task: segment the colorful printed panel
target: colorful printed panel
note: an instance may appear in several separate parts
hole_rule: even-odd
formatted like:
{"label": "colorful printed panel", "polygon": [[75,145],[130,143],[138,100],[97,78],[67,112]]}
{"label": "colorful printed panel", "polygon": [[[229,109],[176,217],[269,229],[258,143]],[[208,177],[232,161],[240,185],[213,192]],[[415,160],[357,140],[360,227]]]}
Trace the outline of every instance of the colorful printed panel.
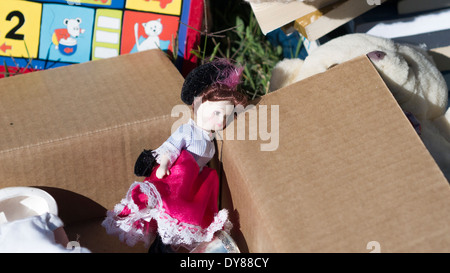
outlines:
{"label": "colorful printed panel", "polygon": [[[203,0],[9,0],[0,2],[0,78],[6,75],[11,75],[8,70],[27,72],[101,59],[115,57],[122,54],[130,54],[141,51],[158,48],[166,52],[171,56],[177,56],[177,66],[185,75],[187,69],[195,63],[195,56],[189,53],[195,47],[200,37],[198,33],[192,33],[192,29],[200,29],[202,20]],[[192,43],[193,38],[196,42]]]}
{"label": "colorful printed panel", "polygon": [[21,1],[0,1],[0,56],[6,56],[32,58],[36,58],[39,44],[40,26],[42,5],[37,3],[32,3]]}
{"label": "colorful printed panel", "polygon": [[94,9],[75,6],[48,4],[43,6],[41,28],[39,58],[54,61],[77,63],[85,62],[90,60],[90,56],[92,40],[92,28],[94,21]]}
{"label": "colorful printed panel", "polygon": [[146,11],[152,12],[169,14],[174,15],[180,15],[182,2],[181,0],[128,0],[127,3],[126,8],[130,9]]}
{"label": "colorful printed panel", "polygon": [[120,39],[122,27],[122,18],[123,12],[119,10],[103,9],[98,9],[97,11],[94,29],[94,36],[92,46],[92,60],[114,57],[120,55]]}
{"label": "colorful printed panel", "polygon": [[176,38],[178,30],[178,17],[158,14],[130,11],[125,11],[123,23],[123,31],[121,47],[121,53],[132,53],[150,49],[159,48],[166,51],[173,51],[173,43]]}

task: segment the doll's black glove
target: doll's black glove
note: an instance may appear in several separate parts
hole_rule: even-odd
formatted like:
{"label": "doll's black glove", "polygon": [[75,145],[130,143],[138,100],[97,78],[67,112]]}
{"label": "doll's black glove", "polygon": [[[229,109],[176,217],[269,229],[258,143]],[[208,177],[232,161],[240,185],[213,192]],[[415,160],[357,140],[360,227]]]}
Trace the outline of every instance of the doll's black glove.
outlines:
{"label": "doll's black glove", "polygon": [[151,173],[156,161],[154,156],[152,154],[152,150],[144,150],[139,156],[136,161],[135,165],[134,172],[136,176],[142,176],[146,177],[150,176]]}

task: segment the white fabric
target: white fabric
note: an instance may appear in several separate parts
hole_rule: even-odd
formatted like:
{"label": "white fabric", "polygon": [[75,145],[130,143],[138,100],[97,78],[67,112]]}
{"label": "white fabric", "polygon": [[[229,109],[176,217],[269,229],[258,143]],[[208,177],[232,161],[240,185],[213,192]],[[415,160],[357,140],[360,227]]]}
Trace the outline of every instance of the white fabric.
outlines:
{"label": "white fabric", "polygon": [[62,245],[55,242],[55,236],[53,231],[58,228],[63,226],[62,220],[56,215],[49,213],[43,213],[45,214],[26,218],[6,223],[0,225],[0,253],[79,253],[81,252],[86,253],[90,252],[87,248],[75,247],[75,249],[65,249]]}
{"label": "white fabric", "polygon": [[197,163],[201,169],[211,160],[215,153],[215,149],[213,141],[213,137],[209,135],[206,131],[196,125],[194,121],[191,118],[188,123],[182,125],[157,149],[153,151],[153,155],[155,156],[157,163],[160,163],[161,156],[165,155],[169,157],[169,169],[180,154],[182,149],[185,149],[192,154]]}
{"label": "white fabric", "polygon": [[[176,219],[167,214],[162,206],[162,202],[161,197],[154,185],[150,183],[134,182],[130,188],[126,196],[120,203],[115,206],[114,211],[107,211],[107,217],[102,224],[108,234],[117,235],[121,241],[132,247],[140,241],[144,242],[145,247],[149,247],[155,238],[154,234],[146,234],[138,224],[141,219],[149,222],[153,219],[156,220],[159,234],[163,243],[177,247],[182,246],[190,250],[199,244],[196,242],[208,242],[212,240],[215,232],[222,229],[229,234],[233,226],[231,222],[228,218],[228,209],[221,209],[218,213],[214,215],[214,219],[208,227],[203,229],[199,226],[181,223]],[[139,209],[132,199],[132,191],[138,184],[142,192],[148,197],[148,206],[143,209]],[[118,213],[122,212],[125,206],[129,209],[131,217],[126,217],[117,220],[115,217]]]}
{"label": "white fabric", "polygon": [[416,35],[431,32],[443,30],[450,28],[450,9],[445,10],[437,11],[411,18],[411,17],[404,19],[403,21],[399,20],[395,22],[383,23],[385,22],[379,23],[372,28],[366,33],[368,34],[380,37],[388,38],[392,38]]}

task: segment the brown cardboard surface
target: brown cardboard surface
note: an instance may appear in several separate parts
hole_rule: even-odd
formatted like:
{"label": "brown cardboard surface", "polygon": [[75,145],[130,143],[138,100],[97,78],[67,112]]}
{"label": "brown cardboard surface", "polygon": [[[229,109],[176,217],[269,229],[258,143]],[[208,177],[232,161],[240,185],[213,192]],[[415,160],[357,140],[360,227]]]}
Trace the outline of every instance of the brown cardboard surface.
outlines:
{"label": "brown cardboard surface", "polygon": [[[114,58],[36,72],[0,80],[0,169],[0,187],[19,186],[32,186],[45,187],[56,193],[59,208],[63,207],[62,218],[70,230],[72,226],[81,225],[89,219],[102,218],[106,209],[110,209],[123,198],[131,183],[139,178],[135,176],[133,171],[135,161],[142,150],[157,147],[170,136],[172,124],[177,120],[170,115],[174,105],[181,104],[180,93],[183,78],[167,57],[160,50],[152,50],[141,53],[130,54]],[[90,242],[90,246],[108,245],[109,241],[119,241],[115,236],[99,236],[94,232],[87,236],[98,241]],[[83,202],[70,196],[82,196]],[[73,234],[82,232],[72,228]],[[108,248],[99,250],[114,251]]]}
{"label": "brown cardboard surface", "polygon": [[[273,115],[272,107],[278,105],[279,111],[279,125],[269,129],[279,134],[279,146],[273,151],[261,151],[261,144],[269,142],[259,137],[255,140],[224,139],[220,155],[230,195],[224,197],[222,204],[231,210],[234,218],[240,220],[234,233],[240,235],[240,248],[247,248],[251,252],[371,252],[371,242],[377,241],[381,252],[450,252],[450,186],[417,135],[377,72],[366,57],[361,57],[262,97],[256,106],[261,115],[261,105],[267,105],[269,122]],[[246,131],[249,132],[249,115],[246,114]],[[237,127],[235,122],[229,126]]]}

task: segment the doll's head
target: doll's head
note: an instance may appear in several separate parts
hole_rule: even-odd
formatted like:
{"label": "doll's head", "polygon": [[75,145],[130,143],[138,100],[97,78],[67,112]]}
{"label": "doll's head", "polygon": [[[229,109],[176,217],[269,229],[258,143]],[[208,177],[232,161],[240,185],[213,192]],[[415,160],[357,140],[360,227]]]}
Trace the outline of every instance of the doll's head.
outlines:
{"label": "doll's head", "polygon": [[247,97],[242,93],[238,89],[242,73],[242,68],[238,68],[225,59],[218,59],[198,67],[189,73],[184,83],[181,94],[181,99],[187,104],[193,107],[197,125],[208,131],[215,131],[222,130],[225,126],[227,118],[234,113],[234,107],[238,105],[247,106]]}

